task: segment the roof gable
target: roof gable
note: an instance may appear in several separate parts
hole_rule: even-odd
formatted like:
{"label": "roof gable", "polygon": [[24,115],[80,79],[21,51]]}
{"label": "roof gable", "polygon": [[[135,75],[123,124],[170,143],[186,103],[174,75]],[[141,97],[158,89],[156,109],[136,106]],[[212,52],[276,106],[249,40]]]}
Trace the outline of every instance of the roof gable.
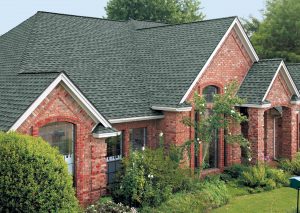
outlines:
{"label": "roof gable", "polygon": [[246,50],[253,62],[257,62],[259,59],[255,50],[251,43],[242,26],[238,18],[235,18],[225,34],[224,34],[222,38],[208,59],[189,88],[179,103],[183,103],[187,98],[190,94],[192,90],[199,80],[204,73],[207,68],[210,64],[213,59],[232,30],[235,30],[241,41],[243,43]]}
{"label": "roof gable", "polygon": [[97,110],[85,97],[80,91],[70,80],[64,73],[61,73],[43,92],[18,119],[11,127],[9,130],[12,131],[16,131],[18,128],[32,113],[42,102],[53,90],[58,84],[62,84],[64,87],[79,104],[89,115],[97,124],[100,123],[105,127],[112,127],[111,125]]}
{"label": "roof gable", "polygon": [[238,94],[241,97],[247,99],[247,104],[244,106],[252,106],[250,105],[256,106],[263,105],[268,102],[267,97],[275,81],[279,74],[281,74],[291,94],[295,94],[299,98],[299,93],[293,80],[289,72],[282,59],[265,59],[258,62],[254,63],[252,67],[249,71],[245,79],[239,89]]}

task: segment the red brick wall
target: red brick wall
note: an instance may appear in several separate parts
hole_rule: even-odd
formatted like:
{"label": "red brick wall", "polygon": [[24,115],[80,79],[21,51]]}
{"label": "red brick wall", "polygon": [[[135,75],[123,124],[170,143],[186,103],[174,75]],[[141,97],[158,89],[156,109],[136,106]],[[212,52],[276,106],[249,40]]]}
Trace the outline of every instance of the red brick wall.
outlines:
{"label": "red brick wall", "polygon": [[123,152],[125,156],[129,156],[128,155],[130,148],[130,129],[137,128],[147,128],[147,147],[151,148],[155,148],[158,144],[158,135],[160,132],[158,126],[158,124],[159,120],[149,120],[147,121],[127,122],[128,123],[113,124],[113,127],[117,129],[118,131],[122,131],[124,135],[123,138]]}
{"label": "red brick wall", "polygon": [[60,85],[53,90],[39,106],[16,131],[26,134],[31,134],[35,136],[39,136],[39,128],[49,123],[63,121],[72,123],[76,125],[75,157],[75,177],[76,195],[82,205],[87,205],[99,199],[100,195],[104,193],[105,191],[107,179],[106,174],[106,144],[104,139],[94,139],[91,133],[95,123],[89,116],[77,103],[63,87]]}

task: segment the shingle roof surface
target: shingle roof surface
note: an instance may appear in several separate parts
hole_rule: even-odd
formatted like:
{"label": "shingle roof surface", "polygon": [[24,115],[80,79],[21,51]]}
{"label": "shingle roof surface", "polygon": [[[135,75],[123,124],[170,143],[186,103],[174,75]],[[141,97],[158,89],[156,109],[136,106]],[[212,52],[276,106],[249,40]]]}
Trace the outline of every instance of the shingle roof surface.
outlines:
{"label": "shingle roof surface", "polygon": [[282,61],[282,59],[264,59],[266,60],[261,60],[258,62],[254,63],[252,67],[249,71],[244,80],[240,88],[239,87],[238,95],[239,97],[247,99],[247,103],[250,104],[261,104],[263,98],[275,74],[278,69],[280,64]]}
{"label": "shingle roof surface", "polygon": [[201,69],[232,23],[235,17],[171,26],[158,23],[137,21],[133,20],[125,22],[50,13],[39,12],[9,32],[0,37],[0,130],[7,130],[55,78],[60,72],[64,71],[94,106],[108,119],[147,116],[161,114],[150,109],[151,105],[177,105]]}
{"label": "shingle roof surface", "polygon": [[287,67],[292,78],[298,89],[300,88],[300,63],[290,63],[286,65],[288,66]]}

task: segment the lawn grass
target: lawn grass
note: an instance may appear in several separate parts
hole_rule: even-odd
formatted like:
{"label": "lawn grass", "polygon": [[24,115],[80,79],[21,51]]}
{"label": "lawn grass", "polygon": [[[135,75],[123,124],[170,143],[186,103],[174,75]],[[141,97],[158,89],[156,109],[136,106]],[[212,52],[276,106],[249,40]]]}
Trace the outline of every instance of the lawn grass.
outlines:
{"label": "lawn grass", "polygon": [[230,202],[226,205],[217,209],[213,210],[212,213],[241,213],[239,212],[246,213],[282,213],[289,212],[287,213],[295,212],[296,205],[297,191],[291,188],[283,187],[283,188],[272,190],[274,191],[246,195],[233,197]]}

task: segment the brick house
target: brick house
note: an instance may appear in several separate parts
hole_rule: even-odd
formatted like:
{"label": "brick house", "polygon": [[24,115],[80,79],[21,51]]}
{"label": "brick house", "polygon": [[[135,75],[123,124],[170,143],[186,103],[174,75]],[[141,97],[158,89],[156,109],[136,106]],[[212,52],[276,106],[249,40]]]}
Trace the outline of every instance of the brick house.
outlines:
{"label": "brick house", "polygon": [[[232,127],[232,131],[242,133],[250,140],[253,153],[253,162],[262,161],[272,161],[281,157],[292,158],[298,150],[299,144],[300,64],[286,64],[280,59],[260,60],[245,33],[237,17],[233,17],[176,25],[132,20],[126,21],[118,21],[43,12],[39,12],[30,18],[0,37],[0,130],[17,132],[42,137],[53,146],[57,146],[68,164],[69,172],[73,175],[78,199],[84,205],[95,201],[105,192],[107,184],[113,178],[114,172],[118,169],[121,157],[128,155],[130,149],[138,150],[146,146],[154,149],[158,142],[158,135],[163,131],[165,142],[179,145],[190,139],[194,139],[194,131],[181,123],[183,117],[196,118],[191,102],[194,92],[205,95],[209,103],[213,94],[222,93],[226,84],[234,80],[240,84],[238,95],[243,98],[247,98],[247,103],[238,107],[242,113],[248,116],[248,122],[241,125]],[[206,161],[207,167],[206,173],[221,172],[225,166],[241,162],[243,154],[238,146],[226,144],[223,132],[216,130]],[[201,162],[193,157],[188,163],[191,168],[197,167]]]}

